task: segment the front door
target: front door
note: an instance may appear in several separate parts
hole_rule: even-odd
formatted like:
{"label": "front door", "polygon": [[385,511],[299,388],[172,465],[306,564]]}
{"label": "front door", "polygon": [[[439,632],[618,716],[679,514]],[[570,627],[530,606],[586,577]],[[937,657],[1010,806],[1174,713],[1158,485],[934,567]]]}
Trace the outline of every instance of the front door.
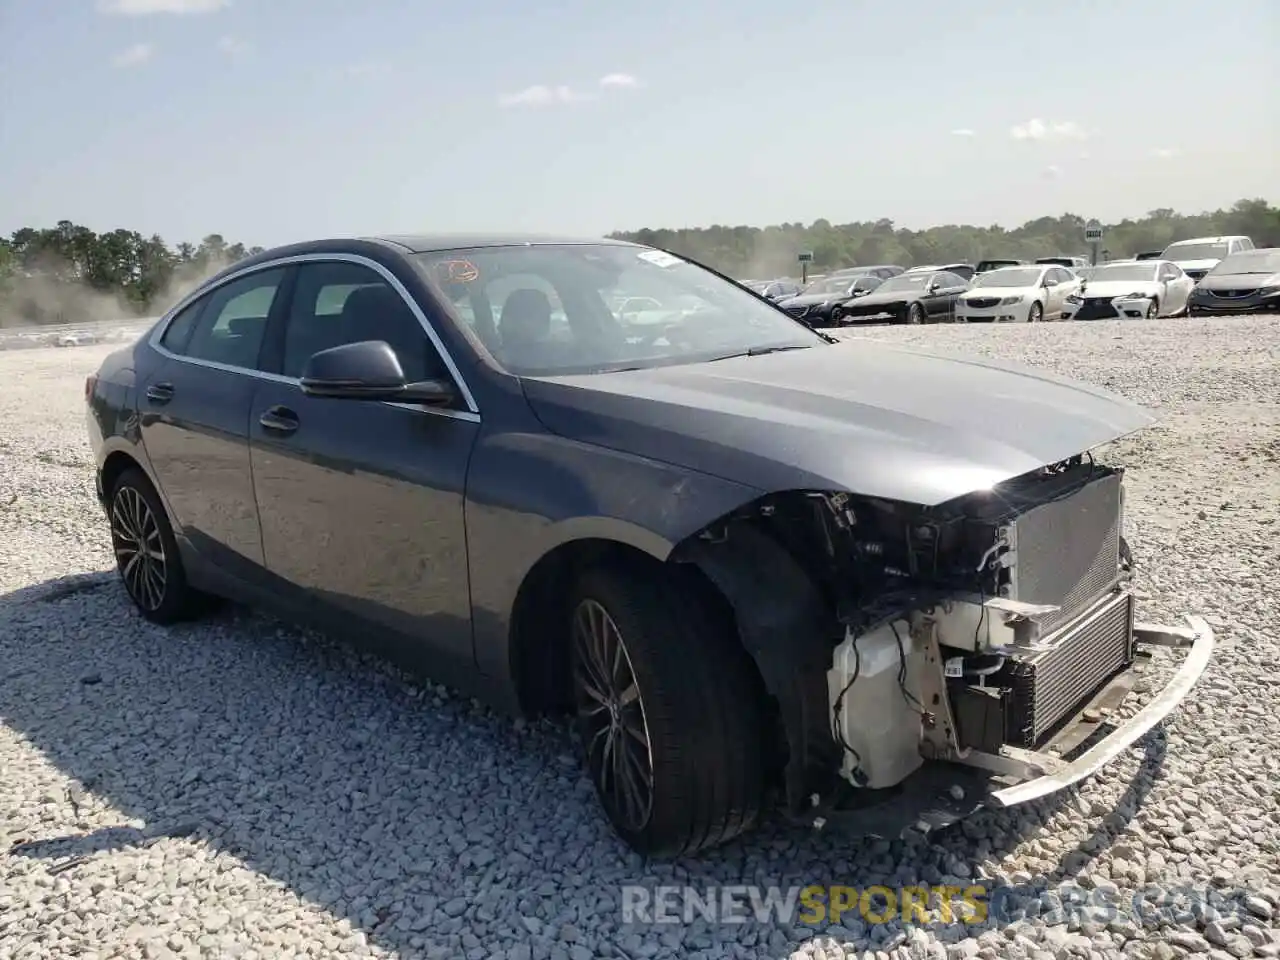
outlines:
{"label": "front door", "polygon": [[[480,426],[475,414],[374,401],[307,397],[297,382],[260,380],[252,400],[249,426],[253,475],[267,568],[298,591],[294,598],[315,602],[375,628],[367,637],[386,651],[440,675],[439,667],[473,665],[464,500],[467,463]],[[384,340],[394,348],[410,381],[449,375],[415,315],[381,275],[363,265],[337,261],[300,265],[280,347],[279,374],[297,379],[307,359],[316,351],[359,340]]]}
{"label": "front door", "polygon": [[138,406],[143,445],[173,517],[176,529],[203,557],[240,576],[251,576],[263,559],[250,464],[248,432],[250,405],[258,380],[254,372],[271,310],[284,298],[278,297],[287,271],[283,269],[262,270],[220,286],[178,314],[163,332],[155,369],[145,371],[138,388]]}

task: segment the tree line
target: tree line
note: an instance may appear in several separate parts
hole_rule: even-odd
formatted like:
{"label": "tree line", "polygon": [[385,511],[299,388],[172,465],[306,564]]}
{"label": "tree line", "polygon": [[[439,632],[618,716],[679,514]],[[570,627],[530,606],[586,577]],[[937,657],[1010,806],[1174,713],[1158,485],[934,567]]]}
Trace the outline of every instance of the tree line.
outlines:
{"label": "tree line", "polygon": [[[994,258],[1027,258],[1058,255],[1088,255],[1083,231],[1088,218],[1066,213],[1059,217],[1042,217],[1009,230],[1001,226],[943,225],[917,231],[896,227],[891,219],[835,225],[822,218],[809,225],[790,223],[767,227],[729,226],[677,229],[645,229],[614,233],[613,237],[646,244],[695,259],[738,279],[764,279],[799,274],[797,255],[802,252],[813,253],[812,273],[853,265],[894,264],[905,266],[977,261]],[[1280,246],[1280,209],[1261,199],[1243,199],[1228,208],[1194,215],[1180,214],[1171,209],[1152,210],[1146,217],[1105,225],[1103,247],[1112,259],[1163,249],[1172,241],[1200,236],[1247,235],[1259,246]]]}
{"label": "tree line", "polygon": [[[102,234],[64,219],[51,228],[23,227],[0,239],[0,326],[59,323],[155,315],[216,271],[261,250],[211,233],[197,244],[181,243],[171,247],[162,237],[120,228]],[[821,218],[811,224],[789,223],[766,227],[722,226],[688,229],[649,229],[615,232],[612,237],[647,244],[692,258],[739,279],[796,275],[798,253],[813,253],[812,272],[860,264],[893,263],[908,266],[925,263],[974,262],[986,258],[1027,258],[1084,253],[1084,217],[1067,213],[1059,217],[1043,217],[1009,230],[1001,226],[943,225],[917,231],[896,227],[891,219],[835,225]],[[1242,199],[1227,209],[1193,215],[1180,214],[1171,209],[1152,210],[1146,217],[1106,225],[1103,246],[1112,258],[1161,249],[1173,241],[1197,236],[1238,234],[1250,236],[1257,246],[1280,246],[1280,209],[1263,199]]]}

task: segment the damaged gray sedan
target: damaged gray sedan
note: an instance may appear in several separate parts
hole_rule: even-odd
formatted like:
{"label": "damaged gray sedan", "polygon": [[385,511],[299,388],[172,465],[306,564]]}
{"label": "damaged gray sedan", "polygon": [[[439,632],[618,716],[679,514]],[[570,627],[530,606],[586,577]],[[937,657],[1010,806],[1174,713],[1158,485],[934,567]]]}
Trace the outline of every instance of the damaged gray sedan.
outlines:
{"label": "damaged gray sedan", "polygon": [[[866,341],[835,342],[711,270],[659,250],[615,241],[401,236],[302,243],[265,252],[228,268],[175,306],[138,343],[112,354],[84,386],[99,489],[124,587],[144,617],[165,624],[203,613],[220,596],[253,603],[384,651],[410,667],[514,712],[576,714],[586,767],[614,829],[635,850],[658,857],[694,853],[746,833],[777,805],[798,822],[884,835],[940,827],[985,806],[1010,806],[1058,791],[1107,765],[1173,710],[1207,666],[1214,638],[1203,618],[1165,629],[1135,622],[1121,470],[1095,461],[1090,450],[1151,424],[1148,413],[1111,393],[1025,368]],[[1148,645],[1182,648],[1184,661],[1167,686],[1125,721],[1107,725]],[[660,304],[659,318],[636,323],[614,306],[640,298]]]}

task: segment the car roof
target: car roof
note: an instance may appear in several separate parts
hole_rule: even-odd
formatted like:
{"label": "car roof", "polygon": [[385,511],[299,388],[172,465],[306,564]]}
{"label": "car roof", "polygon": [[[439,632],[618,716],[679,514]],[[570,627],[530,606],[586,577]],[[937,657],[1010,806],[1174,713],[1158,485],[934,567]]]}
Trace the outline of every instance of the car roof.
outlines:
{"label": "car roof", "polygon": [[626,241],[595,237],[510,233],[440,233],[436,234],[385,234],[365,238],[398,246],[415,253],[442,251],[464,248],[538,245],[591,244],[611,244],[631,246],[640,246]]}
{"label": "car roof", "polygon": [[1167,248],[1186,244],[1201,243],[1225,242],[1231,240],[1248,239],[1248,237],[1241,235],[1224,235],[1220,236],[1208,236],[1184,239],[1170,243]]}

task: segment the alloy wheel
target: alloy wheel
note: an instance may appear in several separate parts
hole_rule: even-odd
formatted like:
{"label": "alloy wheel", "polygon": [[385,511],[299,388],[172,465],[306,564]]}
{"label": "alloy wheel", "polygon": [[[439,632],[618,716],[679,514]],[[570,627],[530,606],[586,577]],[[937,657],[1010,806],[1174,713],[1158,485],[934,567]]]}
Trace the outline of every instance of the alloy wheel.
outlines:
{"label": "alloy wheel", "polygon": [[907,324],[920,324],[922,321],[922,312],[921,308],[918,304],[912,303],[908,309],[907,320]]}
{"label": "alloy wheel", "polygon": [[595,600],[584,598],[575,611],[573,621],[573,675],[579,725],[585,745],[588,770],[612,819],[628,831],[639,832],[648,824],[653,808],[653,762],[649,731],[641,696],[621,632],[607,610]]}
{"label": "alloy wheel", "polygon": [[147,612],[157,611],[164,601],[167,582],[167,560],[158,522],[149,505],[136,488],[127,485],[119,488],[113,499],[111,514],[111,531],[118,567],[127,591],[132,599]]}
{"label": "alloy wheel", "polygon": [[1159,305],[1158,301],[1153,300],[1149,305],[1146,312],[1146,319],[1154,319],[1158,317],[1159,309]]}
{"label": "alloy wheel", "polygon": [[1029,311],[1028,322],[1034,323],[1036,322],[1040,322],[1042,318],[1042,306],[1037,302],[1032,304]]}

